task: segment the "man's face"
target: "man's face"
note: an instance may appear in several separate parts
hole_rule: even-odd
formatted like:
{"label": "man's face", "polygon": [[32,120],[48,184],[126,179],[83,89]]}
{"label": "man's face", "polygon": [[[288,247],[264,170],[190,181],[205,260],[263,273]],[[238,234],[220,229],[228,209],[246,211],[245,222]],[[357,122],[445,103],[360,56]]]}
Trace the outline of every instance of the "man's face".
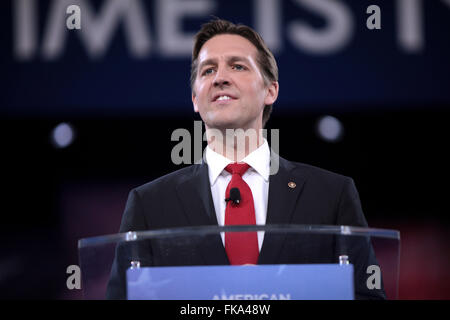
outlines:
{"label": "man's face", "polygon": [[275,102],[278,92],[278,83],[275,82],[266,86],[256,60],[258,52],[255,46],[248,40],[238,35],[216,35],[205,43],[199,53],[197,73],[192,98],[195,112],[199,112],[207,128],[226,129],[234,129],[241,128],[245,130],[252,128],[256,130],[262,129],[262,117],[264,106]]}

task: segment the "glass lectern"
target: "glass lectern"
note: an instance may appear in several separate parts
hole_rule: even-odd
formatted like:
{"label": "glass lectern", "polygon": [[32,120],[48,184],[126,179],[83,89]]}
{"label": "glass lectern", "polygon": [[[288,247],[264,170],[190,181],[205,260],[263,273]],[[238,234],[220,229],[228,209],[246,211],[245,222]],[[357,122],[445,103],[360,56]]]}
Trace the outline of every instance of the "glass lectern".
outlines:
{"label": "glass lectern", "polygon": [[[205,226],[138,231],[87,238],[79,240],[79,255],[82,278],[82,288],[85,299],[154,299],[159,300],[258,299],[398,299],[398,289],[400,245],[400,233],[395,230],[342,226],[312,225],[291,225],[240,226]],[[230,232],[237,233],[255,232],[263,236],[257,265],[233,266],[229,264],[224,245],[224,237]]]}

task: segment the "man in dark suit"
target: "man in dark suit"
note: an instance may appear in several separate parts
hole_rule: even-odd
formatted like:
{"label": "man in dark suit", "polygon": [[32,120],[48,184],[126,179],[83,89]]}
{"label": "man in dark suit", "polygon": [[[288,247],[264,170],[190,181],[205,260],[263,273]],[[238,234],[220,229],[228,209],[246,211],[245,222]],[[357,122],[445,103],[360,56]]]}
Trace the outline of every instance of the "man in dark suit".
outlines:
{"label": "man in dark suit", "polygon": [[[131,191],[127,203],[119,232],[193,226],[209,226],[243,224],[271,225],[278,224],[335,225],[367,226],[353,179],[308,165],[285,160],[269,149],[267,142],[262,135],[262,130],[271,113],[272,105],[277,99],[279,87],[276,61],[260,36],[251,28],[221,20],[214,20],[204,25],[196,37],[193,51],[191,77],[192,99],[195,111],[199,113],[205,125],[208,143],[202,163],[193,165],[164,176]],[[384,297],[383,290],[368,290],[365,286],[365,267],[376,262],[369,242],[351,240],[343,245],[339,237],[272,233],[250,233],[245,238],[234,238],[227,235],[211,235],[182,241],[158,240],[142,242],[135,246],[118,246],[107,293],[108,298],[126,298],[125,273],[131,262],[137,259],[143,265],[200,265],[306,263],[337,263],[339,254],[349,254],[350,262],[355,264],[355,284],[357,297]],[[256,133],[239,141],[237,130]],[[231,196],[231,189],[239,189],[241,193],[236,201]],[[231,220],[232,216],[245,216],[245,220]]]}

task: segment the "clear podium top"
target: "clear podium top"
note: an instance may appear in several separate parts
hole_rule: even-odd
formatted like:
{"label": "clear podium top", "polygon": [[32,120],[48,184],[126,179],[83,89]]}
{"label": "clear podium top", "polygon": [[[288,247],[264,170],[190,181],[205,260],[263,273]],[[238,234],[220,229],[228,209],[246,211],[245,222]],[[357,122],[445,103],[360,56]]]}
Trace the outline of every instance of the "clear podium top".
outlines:
{"label": "clear podium top", "polygon": [[135,231],[80,239],[77,245],[79,249],[95,246],[121,242],[138,241],[176,237],[204,236],[226,232],[240,232],[257,231],[273,233],[298,234],[315,234],[330,235],[353,236],[363,236],[382,239],[391,239],[400,241],[400,232],[396,230],[387,229],[369,228],[350,226],[314,225],[300,225],[290,224],[288,225],[260,225],[220,226],[212,226],[214,225],[163,229],[140,231]]}
{"label": "clear podium top", "polygon": [[[290,225],[238,226],[203,226],[137,231],[80,239],[78,245],[84,297],[88,299],[127,299],[127,273],[129,269],[145,268],[156,273],[157,268],[167,267],[218,266],[230,266],[225,245],[225,238],[229,235],[256,233],[258,237],[259,254],[256,265],[325,265],[329,264],[342,265],[348,264],[353,266],[354,294],[355,299],[396,299],[398,295],[399,261],[400,251],[400,233],[395,230],[368,228],[350,226],[304,225]],[[180,299],[178,292],[173,299]],[[189,295],[181,298],[190,299]]]}

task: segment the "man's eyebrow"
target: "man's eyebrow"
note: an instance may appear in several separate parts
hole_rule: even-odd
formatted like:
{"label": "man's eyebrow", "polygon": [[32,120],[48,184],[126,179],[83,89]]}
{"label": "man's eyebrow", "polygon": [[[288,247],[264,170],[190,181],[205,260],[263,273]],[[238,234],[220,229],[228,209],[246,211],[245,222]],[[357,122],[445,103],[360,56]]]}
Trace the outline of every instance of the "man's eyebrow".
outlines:
{"label": "man's eyebrow", "polygon": [[217,60],[215,59],[207,59],[203,61],[199,64],[198,70],[200,70],[206,65],[213,65],[217,64]]}
{"label": "man's eyebrow", "polygon": [[247,58],[243,56],[232,56],[227,59],[229,64],[234,62],[240,61],[248,63],[250,63],[248,58]]}
{"label": "man's eyebrow", "polygon": [[[243,56],[231,56],[227,58],[227,62],[229,63],[233,63],[239,61],[241,61],[250,64],[249,59]],[[216,59],[210,58],[212,59],[207,59],[201,62],[198,68],[200,70],[206,65],[216,65],[217,63],[217,59]]]}

